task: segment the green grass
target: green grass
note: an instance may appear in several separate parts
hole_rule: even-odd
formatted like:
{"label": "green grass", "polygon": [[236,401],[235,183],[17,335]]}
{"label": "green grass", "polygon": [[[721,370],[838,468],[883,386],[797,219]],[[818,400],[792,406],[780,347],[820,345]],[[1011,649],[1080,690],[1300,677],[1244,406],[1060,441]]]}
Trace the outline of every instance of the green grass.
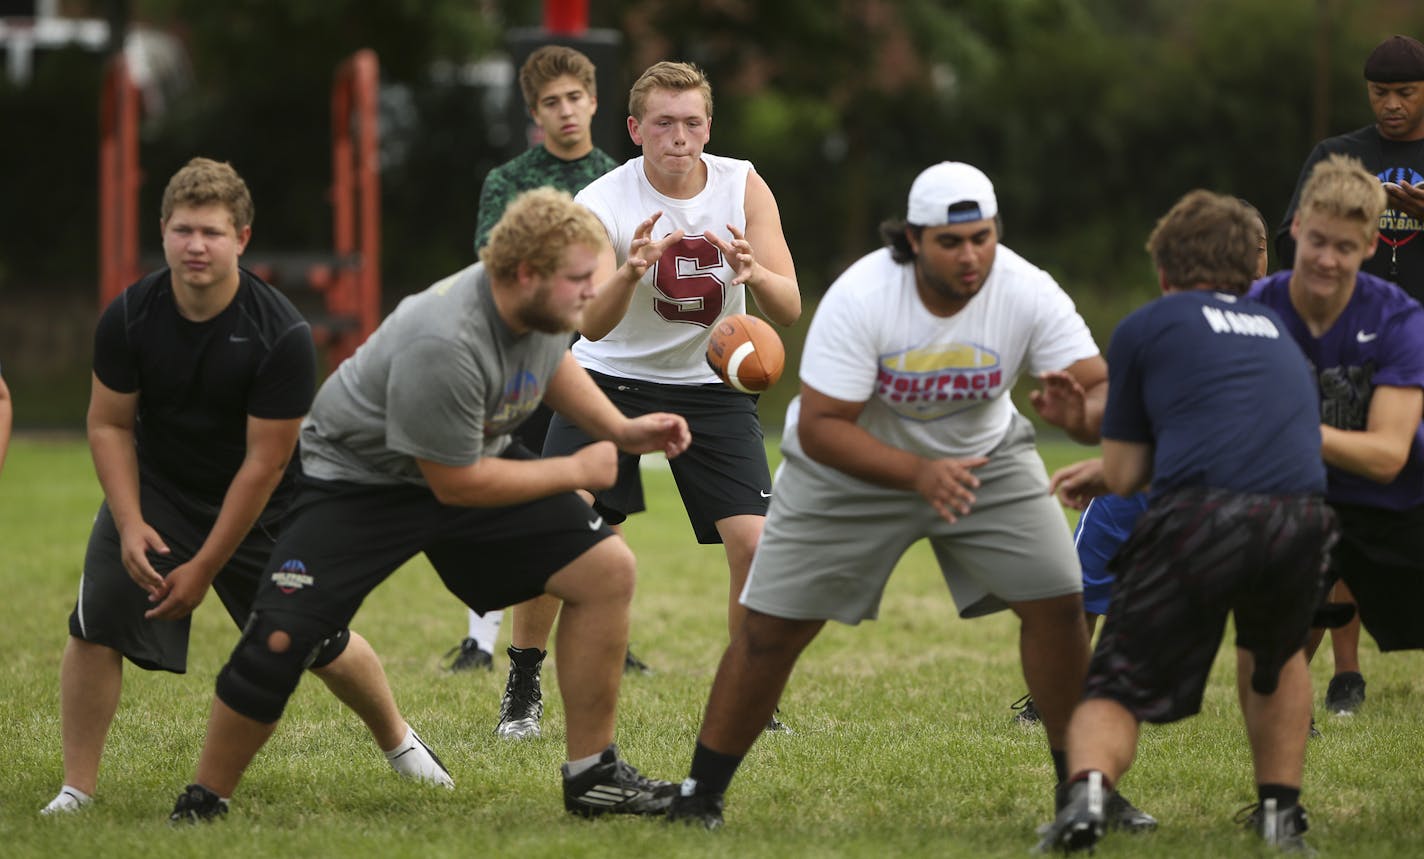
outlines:
{"label": "green grass", "polygon": [[[0,585],[9,596],[0,630],[0,716],[8,749],[0,776],[0,839],[8,856],[522,856],[1023,856],[1050,810],[1051,769],[1040,730],[1014,726],[1008,706],[1023,690],[1011,617],[959,621],[923,545],[908,554],[887,590],[880,621],[852,629],[832,624],[803,657],[783,702],[783,715],[796,734],[766,736],[754,747],[729,795],[726,830],[712,835],[641,820],[576,821],[561,812],[558,775],[564,720],[557,694],[550,694],[545,739],[527,744],[498,743],[491,733],[502,683],[500,673],[453,677],[438,670],[438,656],[464,634],[464,614],[422,560],[407,565],[372,595],[354,623],[380,651],[405,714],[442,756],[460,785],[454,793],[414,786],[394,778],[358,723],[317,682],[303,682],[277,735],[247,774],[228,820],[214,826],[171,830],[162,821],[196,763],[214,678],[236,635],[214,599],[197,612],[189,676],[158,675],[127,668],[128,687],[111,733],[96,806],[76,818],[49,821],[35,814],[60,785],[57,671],[90,520],[101,495],[81,441],[19,438],[0,477]],[[633,644],[659,673],[624,682],[618,739],[629,759],[649,774],[678,779],[685,773],[712,673],[725,641],[725,570],[719,549],[693,545],[668,473],[648,472],[651,513],[634,519],[628,531],[642,575],[634,607]],[[1381,656],[1367,639],[1363,651],[1370,701],[1353,719],[1321,718],[1326,737],[1310,743],[1306,791],[1314,844],[1330,856],[1416,856],[1424,839],[1420,776],[1424,742],[1417,715],[1424,700],[1424,657],[1415,653]],[[1266,855],[1230,822],[1232,812],[1254,800],[1246,747],[1224,649],[1199,718],[1145,732],[1137,764],[1123,788],[1164,823],[1153,836],[1107,839],[1098,856]],[[1045,442],[1050,466],[1086,455],[1083,447]],[[1319,689],[1330,676],[1328,656],[1312,669]]]}

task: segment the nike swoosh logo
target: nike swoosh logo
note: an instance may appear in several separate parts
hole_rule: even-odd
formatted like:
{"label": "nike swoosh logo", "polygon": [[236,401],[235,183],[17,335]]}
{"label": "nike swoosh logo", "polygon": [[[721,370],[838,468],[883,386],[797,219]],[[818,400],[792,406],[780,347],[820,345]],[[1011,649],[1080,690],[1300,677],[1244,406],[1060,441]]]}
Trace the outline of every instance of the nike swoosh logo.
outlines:
{"label": "nike swoosh logo", "polygon": [[603,525],[603,517],[600,516],[587,523],[589,530],[594,531],[598,530]]}
{"label": "nike swoosh logo", "polygon": [[1367,333],[1362,330],[1357,333],[1357,341],[1360,343],[1368,343],[1374,340],[1378,337],[1378,332],[1372,333]]}
{"label": "nike swoosh logo", "polygon": [[236,335],[230,335],[229,338],[230,342],[237,343],[248,342],[250,338],[246,337],[240,337]]}
{"label": "nike swoosh logo", "polygon": [[768,491],[761,491],[760,494],[762,498],[768,498],[772,497],[772,493]]}

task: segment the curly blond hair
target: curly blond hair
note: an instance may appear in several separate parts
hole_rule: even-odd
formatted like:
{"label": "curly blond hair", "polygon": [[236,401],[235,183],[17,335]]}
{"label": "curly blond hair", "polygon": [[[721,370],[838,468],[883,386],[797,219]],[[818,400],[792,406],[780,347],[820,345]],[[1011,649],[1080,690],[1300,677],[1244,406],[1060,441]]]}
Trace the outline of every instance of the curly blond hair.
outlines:
{"label": "curly blond hair", "polygon": [[511,202],[490,233],[489,241],[479,254],[492,280],[512,281],[517,275],[520,262],[526,263],[535,274],[550,275],[559,265],[567,248],[578,243],[600,251],[608,242],[608,234],[602,223],[590,210],[575,202],[568,193],[548,187],[523,192]]}
{"label": "curly blond hair", "polygon": [[228,209],[236,230],[240,231],[253,223],[255,211],[250,192],[245,182],[230,164],[196,156],[173,175],[165,189],[161,203],[161,220],[166,223],[178,206],[201,206],[220,204]]}

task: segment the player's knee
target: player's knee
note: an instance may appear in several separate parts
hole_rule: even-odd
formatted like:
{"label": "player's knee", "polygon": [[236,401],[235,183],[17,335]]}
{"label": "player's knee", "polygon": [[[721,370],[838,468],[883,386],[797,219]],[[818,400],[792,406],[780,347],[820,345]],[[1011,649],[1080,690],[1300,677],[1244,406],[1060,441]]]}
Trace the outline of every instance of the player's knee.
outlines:
{"label": "player's knee", "polygon": [[324,645],[335,636],[325,636],[313,630],[311,621],[269,613],[253,613],[229,660],[218,676],[215,690],[219,699],[237,713],[263,723],[274,723],[280,719],[287,701],[298,685],[302,672],[322,656]]}
{"label": "player's knee", "polygon": [[636,564],[633,554],[624,541],[617,537],[601,541],[548,581],[546,592],[561,599],[567,604],[578,604],[626,605],[631,603],[636,577]]}
{"label": "player's knee", "polygon": [[612,544],[605,568],[603,583],[605,590],[604,595],[607,599],[631,603],[636,581],[636,560],[631,550],[622,539],[603,541],[607,544]]}

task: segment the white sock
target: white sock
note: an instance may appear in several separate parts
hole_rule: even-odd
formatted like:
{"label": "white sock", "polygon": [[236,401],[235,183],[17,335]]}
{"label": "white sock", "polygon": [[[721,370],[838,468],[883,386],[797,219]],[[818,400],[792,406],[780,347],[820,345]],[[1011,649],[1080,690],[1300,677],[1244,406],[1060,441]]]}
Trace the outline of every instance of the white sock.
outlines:
{"label": "white sock", "polygon": [[44,815],[68,813],[78,811],[92,802],[92,797],[76,788],[66,784],[62,786],[57,796],[39,812]]}
{"label": "white sock", "polygon": [[452,790],[454,787],[453,779],[440,761],[420,739],[413,729],[409,725],[405,738],[396,748],[384,753],[393,770],[403,777],[442,786]]}
{"label": "white sock", "polygon": [[586,771],[601,762],[603,751],[591,755],[577,760],[572,760],[565,763],[562,766],[563,773],[566,778],[572,778]]}
{"label": "white sock", "polygon": [[502,620],[503,610],[488,611],[481,615],[471,610],[469,614],[469,628],[468,637],[474,639],[481,650],[493,654]]}

